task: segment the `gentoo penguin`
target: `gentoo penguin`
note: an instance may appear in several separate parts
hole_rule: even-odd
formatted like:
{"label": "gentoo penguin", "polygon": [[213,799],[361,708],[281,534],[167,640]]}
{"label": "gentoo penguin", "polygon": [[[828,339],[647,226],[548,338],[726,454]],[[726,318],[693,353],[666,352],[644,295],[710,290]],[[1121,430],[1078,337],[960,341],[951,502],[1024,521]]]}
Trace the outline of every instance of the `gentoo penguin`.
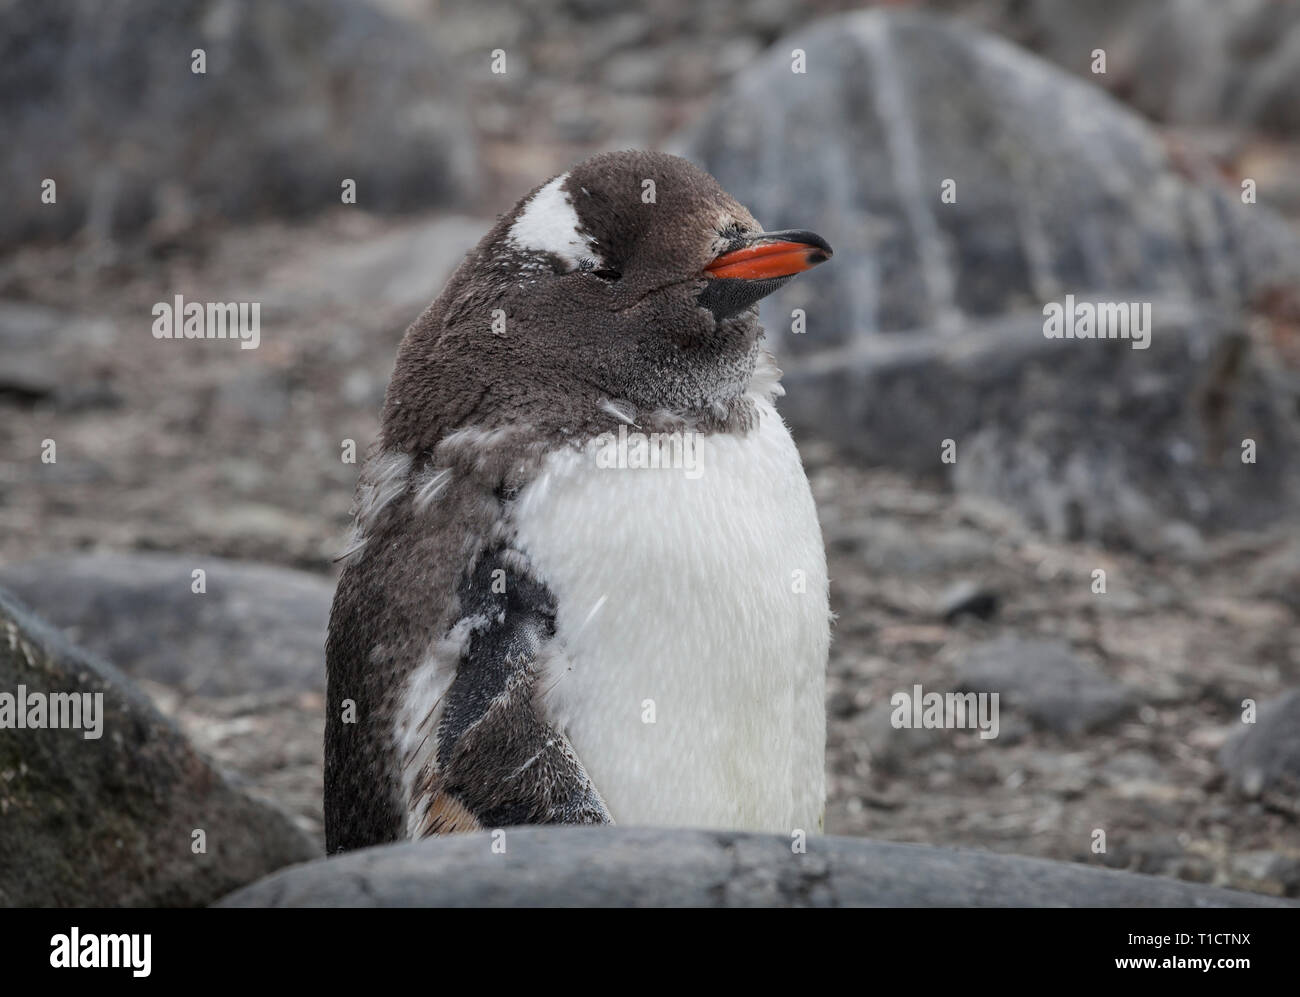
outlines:
{"label": "gentoo penguin", "polygon": [[832,254],[823,238],[806,231],[767,232],[707,174],[683,159],[659,153],[623,152],[595,156],[530,192],[486,234],[402,340],[383,409],[381,430],[359,478],[355,524],[329,620],[324,818],[329,852],[439,833],[533,823],[660,825],[817,832],[824,808],[824,682],[829,636],[826,565],[815,507],[798,453],[772,401],[782,392],[757,319],[756,301]]}

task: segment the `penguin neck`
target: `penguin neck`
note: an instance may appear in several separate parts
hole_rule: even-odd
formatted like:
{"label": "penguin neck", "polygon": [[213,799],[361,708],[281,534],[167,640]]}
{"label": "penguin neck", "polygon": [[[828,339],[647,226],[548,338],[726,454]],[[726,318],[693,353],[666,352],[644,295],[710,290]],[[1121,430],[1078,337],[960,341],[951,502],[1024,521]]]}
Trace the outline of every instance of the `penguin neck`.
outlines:
{"label": "penguin neck", "polygon": [[587,371],[578,371],[544,353],[506,339],[485,340],[466,328],[445,329],[437,303],[411,327],[404,339],[384,406],[382,432],[387,448],[414,454],[432,452],[447,435],[471,427],[484,432],[510,428],[512,445],[524,439],[583,442],[611,429],[611,405],[644,429],[691,429],[703,432],[747,433],[757,421],[755,400],[779,394],[778,373],[761,347],[762,331],[756,320],[732,321],[705,338],[673,342],[662,334],[646,336],[634,350],[610,347]]}
{"label": "penguin neck", "polygon": [[619,397],[643,411],[658,411],[694,424],[709,425],[716,423],[720,415],[745,405],[760,360],[762,331],[755,322],[752,327],[727,330],[729,334],[681,344],[659,334],[644,342],[630,364],[625,360],[611,386]]}

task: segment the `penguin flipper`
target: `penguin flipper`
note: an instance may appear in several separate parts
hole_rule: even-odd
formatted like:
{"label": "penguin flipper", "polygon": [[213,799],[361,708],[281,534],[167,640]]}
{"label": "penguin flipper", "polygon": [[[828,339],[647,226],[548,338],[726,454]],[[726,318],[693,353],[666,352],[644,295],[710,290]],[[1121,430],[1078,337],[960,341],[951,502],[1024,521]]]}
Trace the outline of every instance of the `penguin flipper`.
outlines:
{"label": "penguin flipper", "polygon": [[525,556],[504,546],[481,556],[459,586],[462,623],[468,630],[453,679],[443,699],[435,744],[414,780],[408,825],[414,838],[461,830],[528,824],[612,824],[609,811],[565,734],[545,716],[539,684],[555,630],[555,596],[530,573]]}

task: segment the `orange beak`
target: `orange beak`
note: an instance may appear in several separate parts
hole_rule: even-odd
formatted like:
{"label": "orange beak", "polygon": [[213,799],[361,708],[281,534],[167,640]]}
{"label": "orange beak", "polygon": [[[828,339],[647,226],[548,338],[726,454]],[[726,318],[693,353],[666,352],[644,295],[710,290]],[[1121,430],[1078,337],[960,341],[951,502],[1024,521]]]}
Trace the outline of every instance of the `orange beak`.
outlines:
{"label": "orange beak", "polygon": [[705,268],[706,275],[715,278],[761,280],[793,276],[826,261],[834,254],[827,242],[815,233],[791,230],[771,233],[762,233],[750,239],[746,245],[721,255]]}

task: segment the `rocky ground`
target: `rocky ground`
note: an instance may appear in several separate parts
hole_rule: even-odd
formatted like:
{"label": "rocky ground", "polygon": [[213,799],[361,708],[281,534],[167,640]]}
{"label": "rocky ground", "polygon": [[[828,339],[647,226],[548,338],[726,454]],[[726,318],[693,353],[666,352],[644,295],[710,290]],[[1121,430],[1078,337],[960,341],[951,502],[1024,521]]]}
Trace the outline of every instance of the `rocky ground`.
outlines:
{"label": "rocky ground", "polygon": [[[289,567],[332,578],[358,466],[340,459],[345,440],[365,454],[401,331],[434,295],[461,254],[520,192],[598,146],[661,144],[697,115],[725,80],[788,28],[839,3],[800,14],[786,2],[748,4],[741,24],[710,20],[711,4],[670,4],[671,17],[631,11],[593,25],[582,2],[542,19],[501,5],[446,3],[439,41],[460,67],[484,178],[482,198],[463,211],[385,216],[342,206],[308,220],[152,228],[138,241],[110,243],[90,229],[61,243],[28,244],[0,258],[0,568],[38,556],[101,551],[168,551],[195,559],[220,556]],[[828,832],[1082,861],[1300,897],[1300,793],[1222,749],[1241,731],[1242,700],[1269,702],[1300,685],[1300,539],[1283,528],[1186,541],[1173,553],[1139,553],[1045,539],[996,502],[955,494],[940,481],[860,465],[828,442],[805,434],[800,441],[826,536],[837,622],[831,656]],[[310,684],[226,697],[143,677],[139,682],[205,753],[292,812],[299,824],[320,839],[322,694]],[[232,342],[159,343],[150,336],[151,306],[180,293],[190,300],[262,302],[262,346],[245,352]],[[890,696],[919,684],[927,691],[1002,689],[1001,736],[986,742],[971,731],[897,731],[889,724]],[[1260,163],[1261,197],[1294,214],[1295,143],[1191,122],[1199,149],[1221,161]],[[482,50],[500,45],[520,54],[519,72],[496,79],[486,70]],[[416,23],[428,13],[416,0],[388,0],[378,5]],[[1275,752],[1298,778],[1300,754],[1283,729]],[[56,442],[57,462],[40,461],[46,439]],[[1106,592],[1093,592],[1095,570],[1105,571]]]}
{"label": "rocky ground", "polygon": [[[1240,725],[1241,700],[1267,701],[1300,680],[1295,537],[1254,533],[1203,543],[1174,561],[1040,539],[995,504],[953,495],[938,483],[856,466],[825,443],[801,441],[829,550],[836,628],[831,661],[828,831],[1086,861],[1281,894],[1300,895],[1300,830],[1285,798],[1242,799],[1216,760],[1220,748]],[[421,246],[468,240],[478,222],[433,216],[396,225],[361,215],[341,214],[306,226],[266,225],[226,232],[204,248],[88,269],[74,249],[33,251],[10,260],[0,279],[6,299],[26,298],[26,322],[51,322],[61,338],[44,388],[33,370],[30,394],[7,396],[0,440],[9,459],[0,489],[0,559],[11,564],[40,554],[97,550],[149,550],[252,559],[330,575],[357,467],[340,461],[340,440],[353,438],[364,452],[400,328],[442,278],[423,254],[409,280],[384,265]],[[203,750],[293,811],[304,827],[320,834],[321,695],[307,688],[218,699],[147,681],[146,689]],[[165,287],[201,298],[227,299],[260,286],[268,303],[260,350],[207,342],[182,351],[150,339],[147,308]],[[927,690],[978,689],[988,643],[1009,638],[992,653],[1002,669],[992,688],[1025,690],[1002,714],[1000,737],[986,742],[970,731],[894,731],[888,697],[919,683]],[[376,312],[364,290],[378,268],[401,285]],[[39,462],[42,439],[57,440],[57,464]],[[1096,828],[1106,834],[1105,855],[1091,853]],[[1093,593],[1094,570],[1106,571],[1106,593]]]}

